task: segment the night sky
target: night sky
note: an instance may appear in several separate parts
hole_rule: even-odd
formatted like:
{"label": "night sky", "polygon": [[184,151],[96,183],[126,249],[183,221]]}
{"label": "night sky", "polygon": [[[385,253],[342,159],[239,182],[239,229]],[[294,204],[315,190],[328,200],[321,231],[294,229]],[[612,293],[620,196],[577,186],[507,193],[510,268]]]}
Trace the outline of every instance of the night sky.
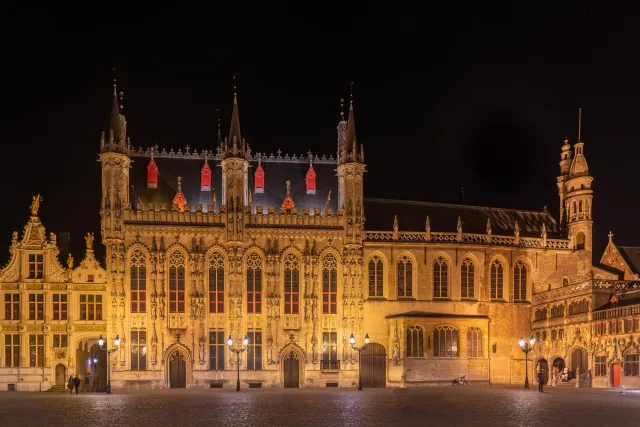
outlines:
{"label": "night sky", "polygon": [[1,173],[4,199],[0,229],[0,241],[8,250],[12,230],[23,231],[33,194],[42,193],[41,217],[48,231],[71,231],[73,254],[81,258],[85,231],[99,233],[100,165],[97,161],[100,133],[108,127],[112,92],[112,70],[115,66],[119,88],[124,91],[124,109],[133,146],[216,148],[216,109],[220,109],[224,134],[228,133],[233,91],[232,76],[236,74],[242,133],[254,151],[335,154],[340,97],[349,98],[349,82],[353,82],[358,141],[365,144],[367,172],[365,176],[365,196],[460,203],[463,183],[466,204],[542,210],[545,205],[558,218],[557,174],[563,138],[576,142],[578,108],[582,106],[585,153],[594,181],[595,259],[597,263],[612,228],[617,243],[640,246],[640,229],[637,224],[638,116],[640,112],[639,58],[637,20],[623,10],[610,13],[592,4],[567,11],[479,10],[464,15],[426,10],[402,17],[382,13],[378,16],[303,15],[296,17],[272,10],[270,15],[243,16],[201,11],[148,11],[139,17],[119,11],[117,17],[95,12],[82,17],[63,10],[12,10],[2,27],[3,95]]}

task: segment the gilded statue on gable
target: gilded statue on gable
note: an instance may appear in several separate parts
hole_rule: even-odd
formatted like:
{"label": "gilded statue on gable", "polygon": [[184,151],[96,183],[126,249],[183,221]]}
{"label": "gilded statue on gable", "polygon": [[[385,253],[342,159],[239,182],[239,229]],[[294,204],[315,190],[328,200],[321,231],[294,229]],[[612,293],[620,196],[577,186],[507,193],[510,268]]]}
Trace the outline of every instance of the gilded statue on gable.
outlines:
{"label": "gilded statue on gable", "polygon": [[93,250],[94,233],[87,233],[86,237],[85,235],[86,245],[86,249],[89,250]]}
{"label": "gilded statue on gable", "polygon": [[35,196],[33,196],[33,199],[30,207],[31,213],[31,215],[35,217],[36,216],[38,215],[38,212],[42,198],[39,193]]}
{"label": "gilded statue on gable", "polygon": [[68,269],[73,269],[74,259],[74,257],[69,253],[68,257],[67,262]]}

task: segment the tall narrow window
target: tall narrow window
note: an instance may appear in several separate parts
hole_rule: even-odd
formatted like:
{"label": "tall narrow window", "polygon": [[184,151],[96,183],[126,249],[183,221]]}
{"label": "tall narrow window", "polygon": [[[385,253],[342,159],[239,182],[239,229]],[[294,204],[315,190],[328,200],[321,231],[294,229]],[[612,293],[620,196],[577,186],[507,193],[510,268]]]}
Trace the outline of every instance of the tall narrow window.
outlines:
{"label": "tall narrow window", "polygon": [[413,278],[412,271],[412,262],[410,258],[406,256],[402,256],[398,261],[397,266],[397,280],[398,298],[408,297],[412,297],[412,282]]}
{"label": "tall narrow window", "polygon": [[409,326],[407,329],[406,345],[407,353],[407,357],[424,357],[424,331],[422,327],[418,326]]}
{"label": "tall narrow window", "polygon": [[448,264],[445,258],[440,256],[434,260],[433,265],[433,278],[434,294],[434,298],[448,298]]}
{"label": "tall narrow window", "polygon": [[102,320],[102,295],[92,295],[80,294],[80,320]]}
{"label": "tall narrow window", "polygon": [[595,376],[603,377],[607,375],[607,368],[606,370],[607,364],[607,356],[605,355],[596,355],[595,358]]}
{"label": "tall narrow window", "polygon": [[300,270],[299,272],[300,265],[300,261],[293,253],[289,253],[286,258],[284,264],[284,308],[285,314],[299,314],[299,308]]}
{"label": "tall narrow window", "polygon": [[333,254],[327,254],[322,261],[323,310],[323,314],[337,314],[337,260]]}
{"label": "tall narrow window", "polygon": [[247,349],[247,370],[262,370],[262,332],[257,330],[252,331],[248,331],[248,335],[249,343]]}
{"label": "tall narrow window", "polygon": [[527,271],[526,267],[523,262],[519,260],[516,263],[513,270],[514,298],[517,301],[525,301],[527,298]]}
{"label": "tall narrow window", "polygon": [[369,288],[369,297],[383,297],[383,285],[384,269],[382,260],[379,256],[375,255],[370,259],[368,266]]}
{"label": "tall narrow window", "polygon": [[209,370],[217,370],[221,371],[224,370],[224,350],[225,342],[224,331],[221,330],[209,331]]}
{"label": "tall narrow window", "polygon": [[324,331],[323,333],[322,364],[321,369],[326,370],[336,370],[340,369],[339,362],[337,359],[337,332],[333,331]]}
{"label": "tall narrow window", "polygon": [[504,299],[503,292],[504,271],[503,265],[497,260],[491,263],[491,299]]}
{"label": "tall narrow window", "polygon": [[29,254],[28,256],[29,274],[28,278],[33,279],[43,279],[43,253],[38,253],[36,254]]}
{"label": "tall narrow window", "polygon": [[28,298],[29,302],[29,320],[44,320],[44,294],[29,294]]}
{"label": "tall narrow window", "polygon": [[483,356],[482,331],[478,328],[469,328],[467,335],[467,357],[473,357],[477,358]]}
{"label": "tall narrow window", "polygon": [[169,313],[185,313],[185,261],[183,256],[180,252],[176,251],[171,254],[169,261]]}
{"label": "tall narrow window", "polygon": [[29,335],[29,367],[44,367],[44,335],[37,334]]}
{"label": "tall narrow window", "polygon": [[146,331],[131,331],[131,370],[136,371],[142,371],[146,370]]}
{"label": "tall narrow window", "polygon": [[458,331],[451,327],[437,327],[434,331],[434,357],[459,357],[458,335]]}
{"label": "tall narrow window", "polygon": [[640,372],[640,354],[628,354],[624,356],[624,376],[639,376]]}
{"label": "tall narrow window", "polygon": [[209,268],[209,313],[224,313],[224,264],[223,254],[217,251],[211,254],[208,264]]}
{"label": "tall narrow window", "polygon": [[254,193],[259,194],[264,193],[264,189],[265,173],[260,163],[259,162],[258,166],[254,175]]}
{"label": "tall narrow window", "polygon": [[473,262],[470,258],[466,258],[462,261],[461,270],[461,297],[466,298],[473,299],[475,296],[474,281],[475,267]]}
{"label": "tall narrow window", "polygon": [[130,267],[130,277],[131,299],[131,313],[146,313],[146,258],[144,254],[141,250],[136,250],[131,254]]}
{"label": "tall narrow window", "polygon": [[262,302],[261,297],[262,271],[262,258],[256,253],[252,251],[247,258],[247,312],[257,314],[261,313]]}
{"label": "tall narrow window", "polygon": [[67,320],[68,310],[68,295],[63,293],[56,293],[52,295],[53,315],[53,320]]}
{"label": "tall narrow window", "polygon": [[19,320],[19,316],[20,310],[19,306],[20,298],[20,293],[7,293],[4,295],[5,309],[5,320]]}
{"label": "tall narrow window", "polygon": [[4,342],[5,354],[4,367],[20,367],[20,334],[6,334]]}

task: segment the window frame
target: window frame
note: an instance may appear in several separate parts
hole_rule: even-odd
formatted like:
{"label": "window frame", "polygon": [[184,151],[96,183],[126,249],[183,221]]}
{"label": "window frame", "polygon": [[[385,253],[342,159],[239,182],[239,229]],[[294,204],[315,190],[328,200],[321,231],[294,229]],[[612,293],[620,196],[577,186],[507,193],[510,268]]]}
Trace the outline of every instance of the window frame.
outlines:
{"label": "window frame", "polygon": [[384,298],[384,262],[381,256],[374,254],[369,259],[368,264],[368,280],[369,298]]}
{"label": "window frame", "polygon": [[412,258],[405,254],[398,258],[396,265],[397,297],[400,299],[407,298],[414,298],[413,291],[413,282],[414,278],[413,265],[414,263]]}

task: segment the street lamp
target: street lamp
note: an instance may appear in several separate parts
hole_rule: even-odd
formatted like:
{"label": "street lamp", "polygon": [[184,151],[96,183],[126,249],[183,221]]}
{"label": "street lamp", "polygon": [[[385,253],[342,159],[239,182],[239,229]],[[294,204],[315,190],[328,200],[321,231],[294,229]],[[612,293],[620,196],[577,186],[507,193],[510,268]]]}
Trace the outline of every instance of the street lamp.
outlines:
{"label": "street lamp", "polygon": [[534,342],[535,344],[535,340],[532,335],[528,343],[521,337],[519,344],[521,348],[521,349],[525,354],[525,381],[524,388],[529,388],[528,369],[528,354],[533,348]]}
{"label": "street lamp", "polygon": [[106,394],[111,394],[110,375],[110,354],[116,351],[120,343],[119,335],[116,335],[114,342],[114,348],[108,349],[105,344],[105,340],[103,338],[101,334],[98,341],[99,346],[106,352],[107,356],[107,379]]}
{"label": "street lamp", "polygon": [[240,392],[240,354],[246,350],[249,340],[246,334],[243,340],[243,347],[233,348],[233,340],[230,334],[227,341],[229,348],[229,350],[237,355],[237,384],[236,391]]}
{"label": "street lamp", "polygon": [[349,341],[353,349],[358,352],[358,390],[361,391],[363,390],[362,386],[361,375],[361,364],[360,366],[361,360],[360,353],[364,350],[369,343],[369,339],[368,332],[365,336],[364,340],[365,344],[364,345],[360,347],[356,347],[355,344],[355,338],[353,332],[350,337]]}

